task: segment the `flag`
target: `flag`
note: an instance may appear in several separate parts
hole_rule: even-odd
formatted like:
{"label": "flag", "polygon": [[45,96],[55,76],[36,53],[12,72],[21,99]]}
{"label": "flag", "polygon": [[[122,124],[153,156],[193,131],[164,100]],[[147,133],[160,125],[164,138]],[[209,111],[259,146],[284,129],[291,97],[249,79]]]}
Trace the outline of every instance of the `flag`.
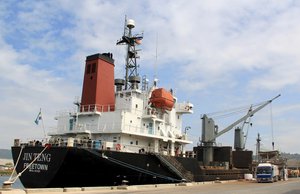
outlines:
{"label": "flag", "polygon": [[140,45],[142,42],[143,37],[136,37],[135,42],[137,45]]}
{"label": "flag", "polygon": [[39,120],[43,120],[42,119],[41,108],[37,116],[37,117],[34,122],[36,123],[37,126],[39,124]]}

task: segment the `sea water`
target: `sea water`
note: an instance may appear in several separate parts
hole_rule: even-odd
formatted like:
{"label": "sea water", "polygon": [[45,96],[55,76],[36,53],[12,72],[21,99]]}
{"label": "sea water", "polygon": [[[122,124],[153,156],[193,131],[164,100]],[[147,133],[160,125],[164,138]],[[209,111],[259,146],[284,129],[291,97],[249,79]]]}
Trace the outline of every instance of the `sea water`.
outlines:
{"label": "sea water", "polygon": [[[16,181],[12,186],[12,188],[17,189],[24,189],[24,188],[20,180],[18,178]],[[9,178],[9,176],[1,176],[0,174],[0,185],[1,183],[0,188],[1,188],[3,184],[3,182],[7,181]]]}

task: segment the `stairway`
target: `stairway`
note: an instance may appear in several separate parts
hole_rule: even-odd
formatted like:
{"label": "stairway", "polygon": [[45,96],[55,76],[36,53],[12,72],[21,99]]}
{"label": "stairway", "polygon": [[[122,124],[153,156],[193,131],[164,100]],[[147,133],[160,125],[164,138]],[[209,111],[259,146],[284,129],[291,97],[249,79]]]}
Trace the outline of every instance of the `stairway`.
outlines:
{"label": "stairway", "polygon": [[168,168],[178,176],[182,179],[184,179],[189,182],[193,181],[194,179],[194,177],[192,173],[184,168],[181,163],[176,160],[175,157],[171,156],[156,154],[155,155],[161,162],[164,165]]}

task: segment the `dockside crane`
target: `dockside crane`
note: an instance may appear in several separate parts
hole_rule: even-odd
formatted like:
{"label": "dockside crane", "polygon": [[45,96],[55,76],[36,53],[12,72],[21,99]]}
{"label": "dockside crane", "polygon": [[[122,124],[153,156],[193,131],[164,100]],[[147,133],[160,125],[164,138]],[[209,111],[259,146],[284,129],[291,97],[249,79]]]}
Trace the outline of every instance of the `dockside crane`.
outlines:
{"label": "dockside crane", "polygon": [[[269,104],[277,98],[281,96],[280,94],[275,97],[265,102],[256,108],[254,110],[252,106],[251,106],[246,115],[237,120],[219,132],[218,127],[215,123],[213,119],[208,117],[206,114],[203,115],[202,120],[202,135],[201,144],[204,148],[203,153],[203,161],[204,165],[209,165],[209,163],[213,161],[213,147],[216,142],[216,138],[226,133],[242,122],[246,123],[249,118]],[[243,150],[244,148],[244,137],[243,132],[241,128],[237,128],[235,131],[235,149],[239,150]]]}

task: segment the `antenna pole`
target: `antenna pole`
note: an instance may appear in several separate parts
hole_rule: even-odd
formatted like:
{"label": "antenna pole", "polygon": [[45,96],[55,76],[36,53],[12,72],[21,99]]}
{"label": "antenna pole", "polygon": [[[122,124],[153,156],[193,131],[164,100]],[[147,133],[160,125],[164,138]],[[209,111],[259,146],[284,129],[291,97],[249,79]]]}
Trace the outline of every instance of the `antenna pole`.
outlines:
{"label": "antenna pole", "polygon": [[137,58],[139,58],[138,54],[138,50],[136,50],[136,46],[140,44],[141,44],[141,40],[143,39],[143,34],[132,35],[132,30],[135,26],[135,22],[131,19],[127,19],[125,16],[125,20],[124,33],[122,37],[117,43],[117,45],[126,45],[127,47],[126,59],[125,70],[126,70],[125,77],[125,90],[130,89],[137,89],[138,85],[139,82],[140,84],[140,79],[137,68],[138,70]]}
{"label": "antenna pole", "polygon": [[156,78],[157,74],[157,68],[158,54],[158,32],[156,35],[156,54],[155,58],[154,71],[155,75],[154,73],[154,80]]}

